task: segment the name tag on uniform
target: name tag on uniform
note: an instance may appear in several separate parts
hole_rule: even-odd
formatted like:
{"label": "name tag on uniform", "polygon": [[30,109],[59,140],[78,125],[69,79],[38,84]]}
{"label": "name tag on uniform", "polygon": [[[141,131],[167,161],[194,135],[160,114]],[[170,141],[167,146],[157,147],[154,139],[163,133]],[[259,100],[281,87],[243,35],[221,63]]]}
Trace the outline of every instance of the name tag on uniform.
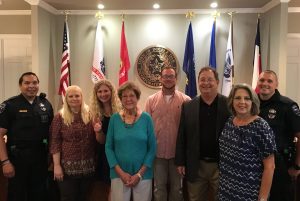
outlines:
{"label": "name tag on uniform", "polygon": [[19,110],[20,113],[25,113],[29,111],[26,110]]}

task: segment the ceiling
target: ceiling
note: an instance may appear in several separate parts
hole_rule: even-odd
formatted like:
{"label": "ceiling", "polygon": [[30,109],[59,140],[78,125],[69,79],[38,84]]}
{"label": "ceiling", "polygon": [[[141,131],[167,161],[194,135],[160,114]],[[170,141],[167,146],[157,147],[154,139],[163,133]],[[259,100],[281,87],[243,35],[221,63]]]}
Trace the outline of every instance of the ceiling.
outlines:
{"label": "ceiling", "polygon": [[[47,3],[53,7],[58,10],[97,10],[97,4],[101,3],[105,5],[105,10],[151,10],[154,3],[159,3],[162,9],[210,9],[209,5],[214,0],[42,0]],[[219,4],[219,8],[260,8],[264,6],[272,1],[280,1],[278,0],[216,0]],[[42,1],[40,0],[0,0],[2,3],[0,6],[0,10],[30,10],[30,4],[26,2]],[[289,7],[300,7],[300,0],[290,0]]]}

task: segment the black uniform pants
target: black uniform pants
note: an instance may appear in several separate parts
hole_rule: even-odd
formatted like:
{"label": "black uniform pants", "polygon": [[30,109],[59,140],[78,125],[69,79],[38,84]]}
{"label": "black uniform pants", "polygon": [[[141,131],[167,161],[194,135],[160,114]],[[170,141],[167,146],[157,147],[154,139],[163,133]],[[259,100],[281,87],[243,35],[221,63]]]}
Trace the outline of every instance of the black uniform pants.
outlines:
{"label": "black uniform pants", "polygon": [[8,180],[8,201],[45,201],[47,193],[46,191],[47,171],[47,156],[45,148],[41,147],[42,148],[35,148],[23,149],[15,148],[9,152],[9,157],[15,169],[15,176]]}
{"label": "black uniform pants", "polygon": [[295,199],[295,184],[296,183],[292,182],[291,178],[288,173],[288,168],[284,159],[280,154],[276,154],[275,157],[275,168],[272,185],[270,193],[270,196],[269,201],[294,201]]}

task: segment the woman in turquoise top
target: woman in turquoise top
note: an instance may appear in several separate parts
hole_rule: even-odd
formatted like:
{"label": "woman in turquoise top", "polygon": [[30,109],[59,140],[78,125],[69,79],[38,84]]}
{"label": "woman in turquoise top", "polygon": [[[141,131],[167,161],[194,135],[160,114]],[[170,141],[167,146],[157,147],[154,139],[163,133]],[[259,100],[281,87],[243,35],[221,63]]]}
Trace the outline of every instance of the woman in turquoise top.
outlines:
{"label": "woman in turquoise top", "polygon": [[120,112],[113,115],[110,120],[106,142],[105,149],[110,169],[112,201],[129,201],[132,193],[134,201],[151,201],[152,195],[152,183],[153,173],[152,166],[156,150],[156,143],[152,119],[149,114],[143,112],[137,107],[137,103],[140,97],[141,91],[133,82],[127,82],[118,89],[118,95],[122,103],[123,108]]}

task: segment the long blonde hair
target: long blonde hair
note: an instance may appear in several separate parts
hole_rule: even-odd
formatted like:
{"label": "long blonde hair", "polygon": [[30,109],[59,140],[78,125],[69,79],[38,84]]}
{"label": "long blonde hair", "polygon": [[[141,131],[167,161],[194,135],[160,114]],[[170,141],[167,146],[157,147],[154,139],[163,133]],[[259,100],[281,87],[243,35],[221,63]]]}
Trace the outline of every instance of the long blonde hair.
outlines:
{"label": "long blonde hair", "polygon": [[97,96],[97,92],[102,84],[106,86],[110,89],[111,93],[111,98],[110,103],[112,111],[112,113],[115,113],[120,111],[121,107],[120,101],[117,95],[115,88],[109,80],[105,79],[98,81],[94,86],[93,91],[90,102],[90,106],[91,114],[93,119],[98,118],[102,119],[104,114],[104,107],[103,103],[99,100]]}
{"label": "long blonde hair", "polygon": [[76,91],[80,92],[82,100],[80,114],[81,112],[81,117],[84,123],[87,124],[90,122],[91,118],[88,105],[84,102],[81,88],[79,86],[73,85],[67,88],[64,102],[62,107],[59,112],[62,118],[63,118],[64,124],[67,124],[65,125],[70,126],[74,120],[74,116],[69,105],[67,100],[69,92],[72,90],[76,90]]}

